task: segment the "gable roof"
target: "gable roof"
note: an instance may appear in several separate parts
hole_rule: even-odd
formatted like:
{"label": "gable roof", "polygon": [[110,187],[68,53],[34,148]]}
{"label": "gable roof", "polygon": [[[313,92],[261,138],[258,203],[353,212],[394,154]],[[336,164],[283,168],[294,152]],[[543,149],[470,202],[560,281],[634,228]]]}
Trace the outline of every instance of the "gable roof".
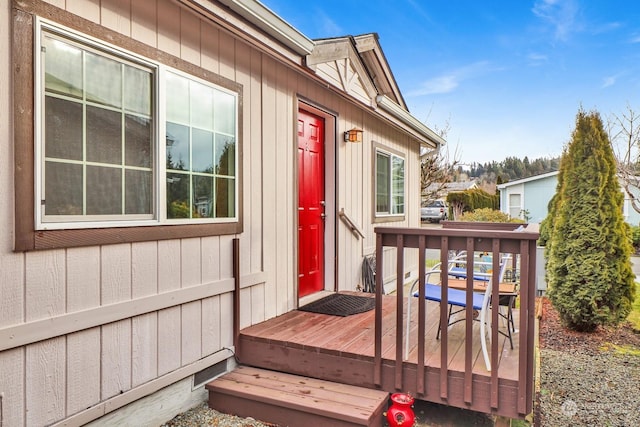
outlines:
{"label": "gable roof", "polygon": [[327,81],[345,91],[357,97],[360,89],[363,102],[371,106],[376,111],[401,124],[404,131],[410,133],[424,144],[436,148],[447,143],[444,139],[419,120],[410,114],[379,43],[377,34],[372,33],[355,36],[346,36],[314,40],[315,45],[313,51],[306,56],[306,65],[317,73],[322,73],[326,76],[330,76],[332,71],[337,72],[337,76],[328,77]]}
{"label": "gable roof", "polygon": [[497,188],[501,190],[511,186],[522,184],[528,182],[539,180],[558,175],[559,171],[554,171],[546,173],[537,175],[509,182],[498,185]]}
{"label": "gable roof", "polygon": [[314,40],[315,46],[312,52],[307,56],[306,61],[307,66],[314,68],[319,64],[338,61],[346,59],[352,61],[354,67],[364,66],[356,70],[360,73],[364,73],[360,77],[363,81],[366,73],[366,85],[372,85],[371,100],[382,94],[397,104],[403,109],[408,111],[406,104],[380,45],[377,33],[371,33],[355,36],[347,36]]}
{"label": "gable roof", "polygon": [[366,66],[379,94],[387,97],[392,100],[405,110],[408,110],[407,106],[402,95],[382,49],[379,43],[379,37],[377,33],[358,35],[354,37],[359,54]]}
{"label": "gable roof", "polygon": [[359,83],[362,88],[366,93],[369,100],[373,100],[377,96],[378,91],[364,62],[357,49],[355,39],[349,36],[314,40],[315,45],[312,52],[306,56],[306,65],[318,73],[318,67],[328,63],[330,68],[338,71],[338,76],[332,83],[348,93],[355,91],[355,83]]}
{"label": "gable roof", "polygon": [[[444,139],[419,120],[410,114],[378,41],[378,35],[374,33],[315,40],[309,39],[267,7],[257,0],[218,0],[228,9],[253,24],[258,30],[281,43],[288,52],[297,54],[302,58],[301,62],[285,52],[280,52],[288,59],[313,72],[319,65],[332,63],[333,78],[329,79],[316,73],[315,77],[325,81],[356,100],[368,106],[377,114],[388,120],[395,126],[415,138],[421,145],[437,149],[446,143]],[[206,13],[211,4],[208,0],[177,0]],[[269,49],[273,49],[260,34],[254,34],[244,26],[241,31],[259,40],[260,45]]]}
{"label": "gable roof", "polygon": [[444,185],[437,183],[433,183],[428,186],[425,190],[426,193],[437,191],[441,186],[444,193],[457,192],[465,191],[471,189],[477,188],[477,183],[474,179],[470,181],[452,182],[445,183]]}

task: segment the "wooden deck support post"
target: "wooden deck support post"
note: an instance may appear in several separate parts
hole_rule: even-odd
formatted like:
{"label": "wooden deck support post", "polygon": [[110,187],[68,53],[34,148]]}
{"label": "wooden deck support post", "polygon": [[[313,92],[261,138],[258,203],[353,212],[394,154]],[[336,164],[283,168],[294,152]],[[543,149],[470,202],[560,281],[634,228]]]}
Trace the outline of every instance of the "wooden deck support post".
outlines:
{"label": "wooden deck support post", "polygon": [[403,313],[404,293],[404,236],[399,233],[396,237],[396,323],[396,352],[395,375],[395,388],[399,391],[403,389],[403,322],[404,317]]}
{"label": "wooden deck support post", "polygon": [[[447,368],[448,364],[448,306],[445,304],[440,304],[440,320],[439,324],[441,325],[440,335],[441,343],[445,344],[440,346],[441,353],[440,386],[440,398],[446,401],[448,397],[448,372]],[[441,236],[441,243],[440,260],[441,266],[447,266],[448,261],[449,239],[447,236]],[[441,277],[441,295],[442,301],[448,301],[448,276],[444,273]]]}
{"label": "wooden deck support post", "polygon": [[239,258],[240,250],[239,251],[240,241],[239,237],[232,240],[232,251],[233,255],[232,260],[233,265],[232,267],[234,282],[233,311],[233,343],[236,354],[241,361],[243,359],[239,353],[240,351],[239,341],[240,333],[240,262]]}
{"label": "wooden deck support post", "polygon": [[[422,319],[426,318],[425,284],[426,262],[426,257],[425,253],[426,245],[426,236],[419,236],[418,276],[419,280],[418,315],[418,319]],[[418,324],[418,352],[417,375],[417,383],[416,387],[419,395],[426,395],[425,372],[425,333],[426,327],[425,322],[420,321]],[[408,341],[410,338],[409,334],[404,338]]]}
{"label": "wooden deck support post", "polygon": [[379,388],[382,384],[382,317],[383,271],[383,254],[382,235],[377,233],[376,238],[376,270],[375,301],[374,340],[374,384]]}

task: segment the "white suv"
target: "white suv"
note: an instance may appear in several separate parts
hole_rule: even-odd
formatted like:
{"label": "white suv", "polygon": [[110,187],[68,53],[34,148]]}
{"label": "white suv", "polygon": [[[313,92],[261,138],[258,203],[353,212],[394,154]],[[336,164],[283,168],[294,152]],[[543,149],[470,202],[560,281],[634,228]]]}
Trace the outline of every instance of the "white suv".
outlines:
{"label": "white suv", "polygon": [[421,208],[421,221],[434,221],[447,220],[448,208],[444,200],[436,200]]}

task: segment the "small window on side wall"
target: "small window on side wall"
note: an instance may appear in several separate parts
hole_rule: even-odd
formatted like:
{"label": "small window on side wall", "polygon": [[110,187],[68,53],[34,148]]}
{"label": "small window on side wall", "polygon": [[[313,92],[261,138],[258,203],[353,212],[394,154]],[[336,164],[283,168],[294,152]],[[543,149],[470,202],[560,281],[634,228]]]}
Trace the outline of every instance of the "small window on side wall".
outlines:
{"label": "small window on side wall", "polygon": [[521,202],[522,198],[520,193],[513,193],[509,195],[509,214],[511,218],[522,218],[522,206]]}
{"label": "small window on side wall", "polygon": [[405,212],[405,160],[400,156],[376,147],[375,154],[375,213],[376,217],[402,216]]}

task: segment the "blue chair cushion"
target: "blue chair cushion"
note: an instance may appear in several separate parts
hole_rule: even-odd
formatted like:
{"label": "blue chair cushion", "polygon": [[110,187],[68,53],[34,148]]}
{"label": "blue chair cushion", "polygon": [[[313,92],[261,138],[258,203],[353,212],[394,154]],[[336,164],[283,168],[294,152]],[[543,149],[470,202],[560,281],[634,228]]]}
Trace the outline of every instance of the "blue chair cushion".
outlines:
{"label": "blue chair cushion", "polygon": [[[466,291],[449,288],[448,291],[448,299],[447,304],[456,306],[466,307]],[[430,284],[425,284],[425,299],[430,301],[441,302],[442,298],[441,293],[442,289],[440,285]],[[484,297],[482,293],[473,292],[473,308],[477,310],[481,310]],[[412,295],[415,297],[419,297],[419,293],[417,291]]]}

